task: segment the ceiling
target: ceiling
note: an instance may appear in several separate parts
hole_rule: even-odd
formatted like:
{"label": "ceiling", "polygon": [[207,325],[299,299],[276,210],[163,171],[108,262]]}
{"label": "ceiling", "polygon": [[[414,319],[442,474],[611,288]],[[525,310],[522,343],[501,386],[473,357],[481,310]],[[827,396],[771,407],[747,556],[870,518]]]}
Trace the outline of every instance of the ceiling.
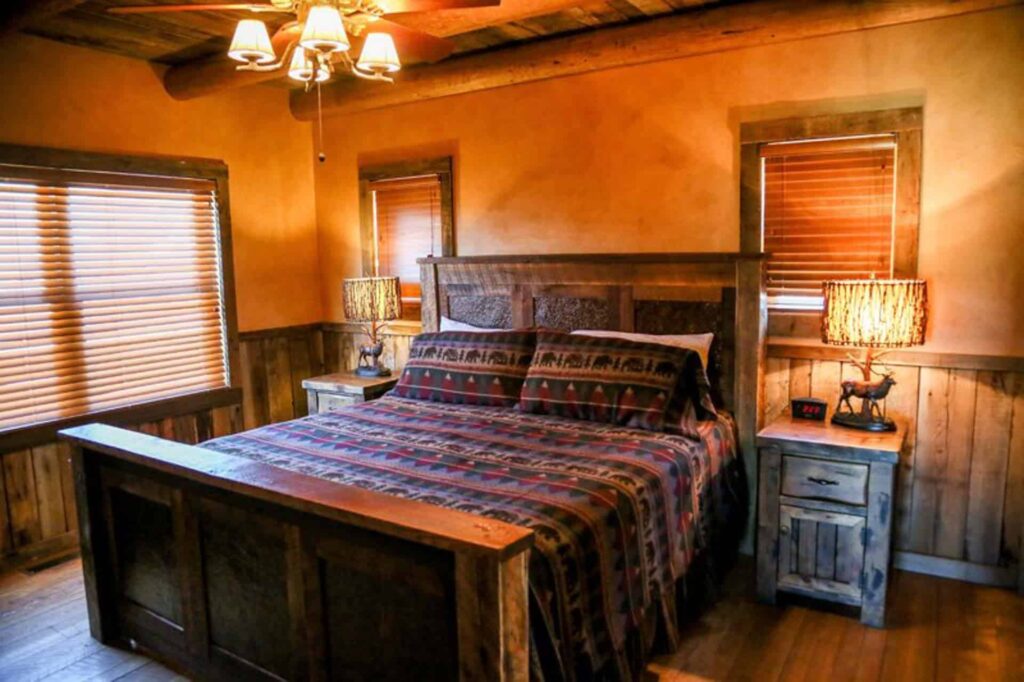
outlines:
{"label": "ceiling", "polygon": [[[87,0],[66,11],[37,20],[22,28],[24,32],[51,39],[169,65],[179,65],[226,52],[237,20],[251,15],[238,12],[197,12],[138,15],[113,15],[105,11],[107,7],[119,5],[177,4],[188,0]],[[502,0],[501,6],[390,15],[389,19],[440,37],[449,37],[456,45],[455,54],[493,49],[524,41],[643,20],[647,18],[697,9],[706,5],[720,4],[723,0]],[[267,23],[270,32],[288,20],[288,15],[264,14],[259,17]],[[388,0],[379,0],[378,4],[386,8]]]}

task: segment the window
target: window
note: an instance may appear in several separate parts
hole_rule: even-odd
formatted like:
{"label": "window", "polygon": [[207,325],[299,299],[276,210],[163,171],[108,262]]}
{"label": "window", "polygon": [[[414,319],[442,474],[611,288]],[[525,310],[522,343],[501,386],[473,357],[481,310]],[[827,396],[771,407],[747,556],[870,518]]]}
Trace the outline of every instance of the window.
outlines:
{"label": "window", "polygon": [[896,149],[895,136],[773,143],[761,146],[763,194],[763,250],[770,254],[766,267],[768,302],[774,307],[818,310],[822,304],[822,281],[833,279],[888,277],[892,275],[894,168]]}
{"label": "window", "polygon": [[916,277],[920,173],[921,109],[915,108],[744,124],[741,128],[741,249],[745,252],[765,252],[768,304],[773,311],[819,311],[822,305],[821,284],[828,279]]}
{"label": "window", "polygon": [[0,163],[0,431],[229,386],[227,339],[217,181],[204,179],[96,171],[94,160],[86,170]]}
{"label": "window", "polygon": [[430,255],[453,255],[452,232],[451,159],[447,158],[424,162],[415,162],[360,169],[361,200],[363,211],[363,266],[365,275],[391,275],[400,277],[404,319],[418,320],[420,315],[420,290],[418,258]]}

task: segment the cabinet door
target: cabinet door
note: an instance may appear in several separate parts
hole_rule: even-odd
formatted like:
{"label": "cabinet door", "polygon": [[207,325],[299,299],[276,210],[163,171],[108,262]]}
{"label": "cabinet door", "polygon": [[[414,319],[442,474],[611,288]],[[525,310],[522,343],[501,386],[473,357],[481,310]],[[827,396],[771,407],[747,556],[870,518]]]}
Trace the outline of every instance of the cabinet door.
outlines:
{"label": "cabinet door", "polygon": [[779,526],[778,589],[855,605],[860,605],[862,593],[861,581],[864,553],[864,538],[865,518],[855,515],[818,511],[781,504]]}

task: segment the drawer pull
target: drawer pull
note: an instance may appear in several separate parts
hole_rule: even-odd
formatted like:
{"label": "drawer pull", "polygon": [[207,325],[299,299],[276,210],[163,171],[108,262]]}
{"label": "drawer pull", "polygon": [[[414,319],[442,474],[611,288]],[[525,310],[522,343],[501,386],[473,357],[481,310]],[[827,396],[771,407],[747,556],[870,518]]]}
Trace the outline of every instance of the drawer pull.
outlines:
{"label": "drawer pull", "polygon": [[809,476],[808,475],[807,480],[813,483],[824,486],[834,486],[839,485],[839,481],[828,479]]}
{"label": "drawer pull", "polygon": [[788,535],[790,531],[790,527],[786,525],[784,525],[780,527],[780,534],[783,535]]}

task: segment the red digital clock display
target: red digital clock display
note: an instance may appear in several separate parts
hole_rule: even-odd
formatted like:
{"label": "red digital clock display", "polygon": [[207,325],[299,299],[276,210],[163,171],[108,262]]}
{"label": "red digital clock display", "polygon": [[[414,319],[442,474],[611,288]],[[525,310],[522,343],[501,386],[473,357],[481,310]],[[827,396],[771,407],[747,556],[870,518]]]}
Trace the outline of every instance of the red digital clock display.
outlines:
{"label": "red digital clock display", "polygon": [[791,407],[792,416],[798,418],[821,421],[825,419],[827,412],[827,403],[821,399],[813,398],[797,398],[792,400]]}

